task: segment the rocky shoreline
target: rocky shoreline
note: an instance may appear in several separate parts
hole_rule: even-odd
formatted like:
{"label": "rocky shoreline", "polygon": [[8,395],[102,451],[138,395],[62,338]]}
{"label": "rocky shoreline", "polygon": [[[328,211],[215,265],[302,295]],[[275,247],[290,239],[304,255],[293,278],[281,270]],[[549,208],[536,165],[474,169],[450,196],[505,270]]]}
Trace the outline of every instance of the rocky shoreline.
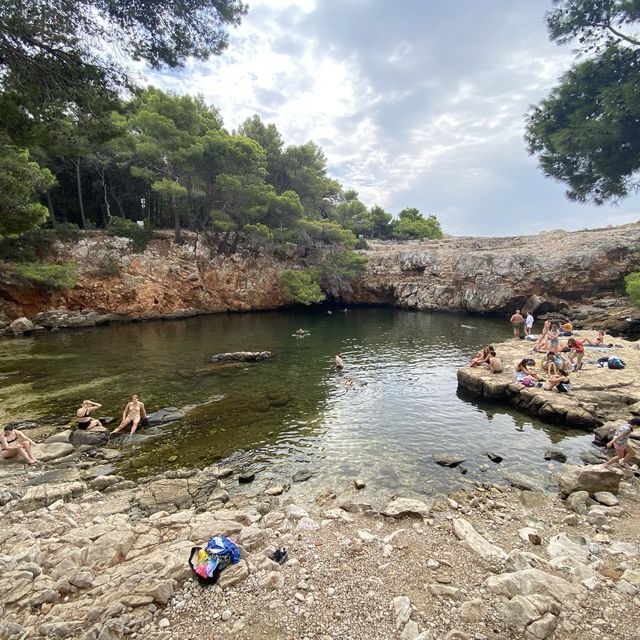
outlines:
{"label": "rocky shoreline", "polygon": [[[50,460],[34,469],[9,462],[0,463],[0,544],[0,639],[47,638],[185,640],[192,638],[271,638],[447,640],[570,639],[635,639],[640,619],[640,533],[638,515],[640,481],[632,471],[602,471],[599,466],[567,467],[559,479],[560,493],[552,496],[514,481],[515,486],[468,481],[465,489],[450,495],[418,500],[396,497],[382,503],[366,489],[366,477],[347,487],[310,491],[304,481],[287,488],[254,489],[240,469],[215,466],[201,470],[183,469],[133,481],[112,474],[119,451],[89,444],[70,444],[68,431],[50,437],[37,454]],[[202,587],[193,580],[186,562],[191,548],[218,534],[227,535],[241,545],[242,561],[226,569],[215,587]],[[289,560],[281,566],[268,557],[278,547],[286,547]]]}
{"label": "rocky shoreline", "polygon": [[[458,387],[474,397],[494,401],[508,402],[525,413],[539,418],[544,421],[592,430],[606,423],[627,418],[629,413],[640,414],[640,343],[606,336],[605,344],[615,344],[611,349],[594,349],[587,347],[583,369],[570,375],[572,392],[568,394],[551,392],[537,387],[525,387],[514,382],[515,365],[523,358],[533,358],[538,366],[543,355],[532,351],[533,343],[525,340],[517,341],[511,340],[494,345],[505,369],[501,374],[493,374],[483,367],[465,367],[457,370]],[[615,370],[600,367],[590,362],[607,355],[616,355],[626,363],[625,369]],[[580,331],[575,334],[577,339],[584,337],[595,338],[596,331]]]}

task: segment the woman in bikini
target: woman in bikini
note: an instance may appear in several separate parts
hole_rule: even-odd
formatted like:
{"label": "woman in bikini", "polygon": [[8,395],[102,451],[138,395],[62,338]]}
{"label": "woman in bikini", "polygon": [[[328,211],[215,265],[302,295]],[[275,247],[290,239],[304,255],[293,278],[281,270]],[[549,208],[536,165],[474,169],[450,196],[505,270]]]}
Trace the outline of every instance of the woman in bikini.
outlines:
{"label": "woman in bikini", "polygon": [[551,327],[551,322],[548,318],[544,323],[542,331],[538,339],[534,348],[535,351],[547,351],[548,333]]}
{"label": "woman in bikini", "polygon": [[92,410],[101,408],[101,404],[88,400],[84,400],[81,406],[76,413],[77,418],[76,422],[78,429],[90,430],[102,425],[101,422],[97,419],[91,417],[90,414]]}
{"label": "woman in bikini", "polygon": [[584,339],[583,342],[584,345],[593,346],[603,346],[604,342],[604,331],[598,331],[597,336],[594,340],[587,338]]}
{"label": "woman in bikini", "polygon": [[0,456],[4,458],[15,458],[23,461],[29,464],[34,464],[38,461],[32,456],[31,447],[36,444],[27,436],[20,431],[11,426],[5,426],[3,435],[0,435]]}
{"label": "woman in bikini", "polygon": [[132,395],[132,401],[127,404],[124,410],[121,424],[111,433],[114,434],[119,432],[131,424],[130,436],[134,434],[138,426],[141,419],[145,419],[147,417],[144,404],[140,402],[137,395]]}

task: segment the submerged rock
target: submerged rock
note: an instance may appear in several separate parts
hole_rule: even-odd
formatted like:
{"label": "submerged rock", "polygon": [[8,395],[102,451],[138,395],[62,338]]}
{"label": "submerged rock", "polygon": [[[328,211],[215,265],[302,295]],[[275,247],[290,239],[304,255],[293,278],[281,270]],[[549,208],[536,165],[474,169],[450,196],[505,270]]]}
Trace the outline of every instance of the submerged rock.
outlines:
{"label": "submerged rock", "polygon": [[433,459],[438,465],[452,468],[456,467],[466,460],[461,456],[453,454],[433,454]]}
{"label": "submerged rock", "polygon": [[210,357],[210,361],[214,363],[218,362],[235,361],[239,361],[243,362],[250,361],[261,361],[272,357],[272,352],[266,351],[262,351],[260,352],[233,352],[216,354]]}

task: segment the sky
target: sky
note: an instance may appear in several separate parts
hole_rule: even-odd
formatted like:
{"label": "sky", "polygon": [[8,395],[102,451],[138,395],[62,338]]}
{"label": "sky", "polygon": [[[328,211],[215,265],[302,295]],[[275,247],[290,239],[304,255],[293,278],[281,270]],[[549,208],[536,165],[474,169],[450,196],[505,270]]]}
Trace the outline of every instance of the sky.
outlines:
{"label": "sky", "polygon": [[560,47],[548,41],[544,19],[551,0],[248,0],[249,9],[240,26],[231,30],[228,49],[221,55],[206,62],[189,61],[183,70],[146,74],[147,82],[178,93],[200,94],[220,110],[226,129],[233,130],[255,113],[266,123],[274,122],[287,144],[302,144],[310,140],[320,145],[328,159],[328,173],[346,188],[354,188],[367,206],[379,205],[395,215],[405,207],[416,207],[425,215],[436,214],[445,233],[452,235],[501,236],[529,234],[558,229],[573,230],[621,224],[640,220],[640,196],[625,199],[620,205],[593,206],[568,201],[563,185],[543,175],[534,157],[528,155],[523,137],[527,110],[544,98],[575,59],[571,46]]}

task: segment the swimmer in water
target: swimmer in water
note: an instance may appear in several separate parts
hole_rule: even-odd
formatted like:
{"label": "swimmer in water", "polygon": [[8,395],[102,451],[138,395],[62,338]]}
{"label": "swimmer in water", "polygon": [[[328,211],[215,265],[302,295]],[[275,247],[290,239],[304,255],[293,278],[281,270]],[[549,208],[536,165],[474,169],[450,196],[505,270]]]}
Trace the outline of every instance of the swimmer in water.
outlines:
{"label": "swimmer in water", "polygon": [[338,370],[342,370],[344,367],[344,360],[342,354],[343,353],[338,353],[335,358],[335,365]]}

